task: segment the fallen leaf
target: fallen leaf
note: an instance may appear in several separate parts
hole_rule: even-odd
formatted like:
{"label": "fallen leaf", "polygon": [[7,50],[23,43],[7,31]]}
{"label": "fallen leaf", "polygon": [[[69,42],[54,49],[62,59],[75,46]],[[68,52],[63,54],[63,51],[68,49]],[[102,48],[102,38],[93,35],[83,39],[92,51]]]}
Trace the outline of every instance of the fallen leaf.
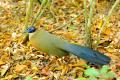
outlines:
{"label": "fallen leaf", "polygon": [[50,73],[48,69],[49,68],[43,68],[41,72],[41,73],[45,75],[49,75]]}
{"label": "fallen leaf", "polygon": [[106,28],[103,32],[104,34],[109,35],[112,33],[111,28]]}
{"label": "fallen leaf", "polygon": [[20,72],[26,68],[28,66],[24,65],[19,65],[19,64],[15,66],[15,70],[16,72]]}
{"label": "fallen leaf", "polygon": [[64,65],[62,67],[62,71],[61,75],[63,75],[67,73],[69,69],[68,66]]}
{"label": "fallen leaf", "polygon": [[4,64],[6,63],[0,60],[0,66]]}
{"label": "fallen leaf", "polygon": [[65,34],[64,32],[64,36],[68,39],[71,40],[75,40],[73,39],[76,38],[77,34],[76,34],[72,32],[67,32]]}
{"label": "fallen leaf", "polygon": [[10,66],[11,65],[7,64],[0,67],[2,68],[0,71],[1,73],[1,77],[4,76],[10,67]]}

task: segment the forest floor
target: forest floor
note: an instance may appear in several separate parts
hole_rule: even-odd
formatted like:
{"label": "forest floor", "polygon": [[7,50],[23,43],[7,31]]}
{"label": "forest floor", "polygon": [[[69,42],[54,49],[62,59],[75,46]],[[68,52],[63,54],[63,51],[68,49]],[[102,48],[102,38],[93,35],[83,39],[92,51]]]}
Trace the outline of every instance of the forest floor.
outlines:
{"label": "forest floor", "polygon": [[[89,64],[86,66],[84,66],[88,63],[78,58],[74,55],[70,55],[60,58],[52,56],[49,56],[45,53],[39,51],[32,47],[30,43],[28,43],[25,45],[21,44],[23,37],[23,29],[25,25],[26,7],[27,0],[0,0],[0,80],[75,80],[73,79],[80,80],[88,80],[88,79],[88,77],[84,76],[84,73],[86,69],[94,69],[99,71],[102,68]],[[46,31],[56,30],[52,33],[52,34],[56,35],[65,39],[72,43],[76,43],[84,46],[85,44],[84,36],[85,36],[84,24],[85,24],[83,12],[82,13],[83,7],[83,0],[53,0],[52,5],[51,5],[46,9],[41,18],[37,20],[35,24],[37,28],[43,27]],[[105,30],[102,32],[101,37],[100,43],[98,46],[98,51],[103,53],[108,56],[112,59],[110,64],[106,66],[110,67],[109,68],[109,71],[115,72],[115,76],[111,78],[106,78],[102,77],[104,74],[98,78],[94,79],[89,79],[90,80],[120,80],[120,78],[118,79],[120,75],[120,5],[118,5],[114,11],[108,22],[107,22]],[[93,48],[95,48],[95,44],[97,40],[100,28],[99,26],[101,25],[104,19],[104,18],[108,13],[114,3],[114,0],[109,1],[107,0],[98,0],[96,3],[96,7],[95,7],[92,25],[92,30]],[[33,20],[33,19],[36,15],[40,6],[40,4],[35,0],[33,4],[33,8],[32,13],[29,20],[29,24],[30,26]],[[74,20],[70,22],[69,21],[78,15],[81,11],[82,14],[79,17]],[[61,26],[63,26],[61,29],[57,30],[54,29]],[[64,26],[63,25],[67,23],[67,24],[68,25]],[[84,79],[79,79],[82,77]]]}

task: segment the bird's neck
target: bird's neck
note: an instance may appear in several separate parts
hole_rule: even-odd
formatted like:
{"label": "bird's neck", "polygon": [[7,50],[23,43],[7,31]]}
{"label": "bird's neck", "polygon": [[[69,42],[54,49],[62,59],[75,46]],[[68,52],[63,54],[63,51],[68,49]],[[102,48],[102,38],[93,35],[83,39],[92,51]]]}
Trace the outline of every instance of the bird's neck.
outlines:
{"label": "bird's neck", "polygon": [[42,29],[38,29],[40,30],[36,30],[35,32],[31,33],[29,33],[29,39],[30,39],[34,36],[35,38],[36,35],[40,35],[39,36],[46,33],[46,31]]}
{"label": "bird's neck", "polygon": [[30,38],[34,35],[34,31],[33,33],[29,33],[29,39],[32,39]]}

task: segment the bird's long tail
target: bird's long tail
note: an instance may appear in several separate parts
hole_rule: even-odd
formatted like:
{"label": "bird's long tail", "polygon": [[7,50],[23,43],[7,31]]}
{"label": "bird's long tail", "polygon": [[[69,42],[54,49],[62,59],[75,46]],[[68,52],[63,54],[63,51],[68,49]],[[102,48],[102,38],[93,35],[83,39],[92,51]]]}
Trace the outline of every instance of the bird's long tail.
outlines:
{"label": "bird's long tail", "polygon": [[107,56],[99,52],[86,47],[81,46],[74,44],[68,44],[62,48],[65,48],[63,49],[77,56],[78,57],[83,59],[95,65],[97,65],[102,66],[110,63],[111,59]]}

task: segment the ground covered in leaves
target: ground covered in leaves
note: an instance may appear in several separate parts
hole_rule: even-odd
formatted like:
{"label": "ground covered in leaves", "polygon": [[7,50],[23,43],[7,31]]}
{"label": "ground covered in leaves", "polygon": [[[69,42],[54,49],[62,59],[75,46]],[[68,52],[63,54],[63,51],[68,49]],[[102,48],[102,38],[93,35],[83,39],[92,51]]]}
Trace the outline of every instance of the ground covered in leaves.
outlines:
{"label": "ground covered in leaves", "polygon": [[[101,69],[92,65],[91,66],[84,61],[80,59],[73,55],[69,55],[61,58],[58,58],[53,56],[49,56],[45,53],[43,53],[39,51],[32,47],[29,43],[25,45],[21,44],[22,40],[23,30],[24,25],[25,27],[25,15],[27,0],[0,0],[0,80],[53,80],[72,80],[76,79],[81,80],[81,79],[78,78],[85,77],[82,80],[87,80],[87,77],[83,76],[86,69],[95,69],[99,70]],[[36,26],[39,28],[44,26],[44,28],[48,31],[56,29],[58,27],[62,26],[67,23],[67,25],[63,27],[59,30],[54,31],[53,34],[68,40],[72,43],[77,43],[81,45],[84,45],[85,41],[84,40],[84,17],[82,13],[78,18],[69,23],[66,22],[68,22],[73,18],[77,16],[83,9],[83,0],[54,0],[49,8],[46,9],[42,17],[36,22]],[[120,5],[118,5],[112,16],[111,16],[109,21],[107,23],[107,27],[102,34],[101,40],[100,43],[98,50],[106,55],[108,55],[112,60],[109,66],[111,72],[112,70],[116,75],[111,79],[103,79],[101,78],[103,75],[99,77],[99,79],[97,80],[110,80],[115,79],[120,80],[120,79],[116,79],[120,76]],[[96,42],[98,34],[98,33],[100,29],[99,25],[101,25],[104,17],[107,14],[114,2],[114,0],[112,1],[102,0],[98,0],[96,4],[93,20],[92,31],[93,45],[93,47]],[[38,11],[38,9],[40,5],[36,0],[34,3],[33,12],[31,18],[29,19],[29,23],[30,25],[32,21]],[[90,80],[94,80],[96,79],[92,79]]]}

